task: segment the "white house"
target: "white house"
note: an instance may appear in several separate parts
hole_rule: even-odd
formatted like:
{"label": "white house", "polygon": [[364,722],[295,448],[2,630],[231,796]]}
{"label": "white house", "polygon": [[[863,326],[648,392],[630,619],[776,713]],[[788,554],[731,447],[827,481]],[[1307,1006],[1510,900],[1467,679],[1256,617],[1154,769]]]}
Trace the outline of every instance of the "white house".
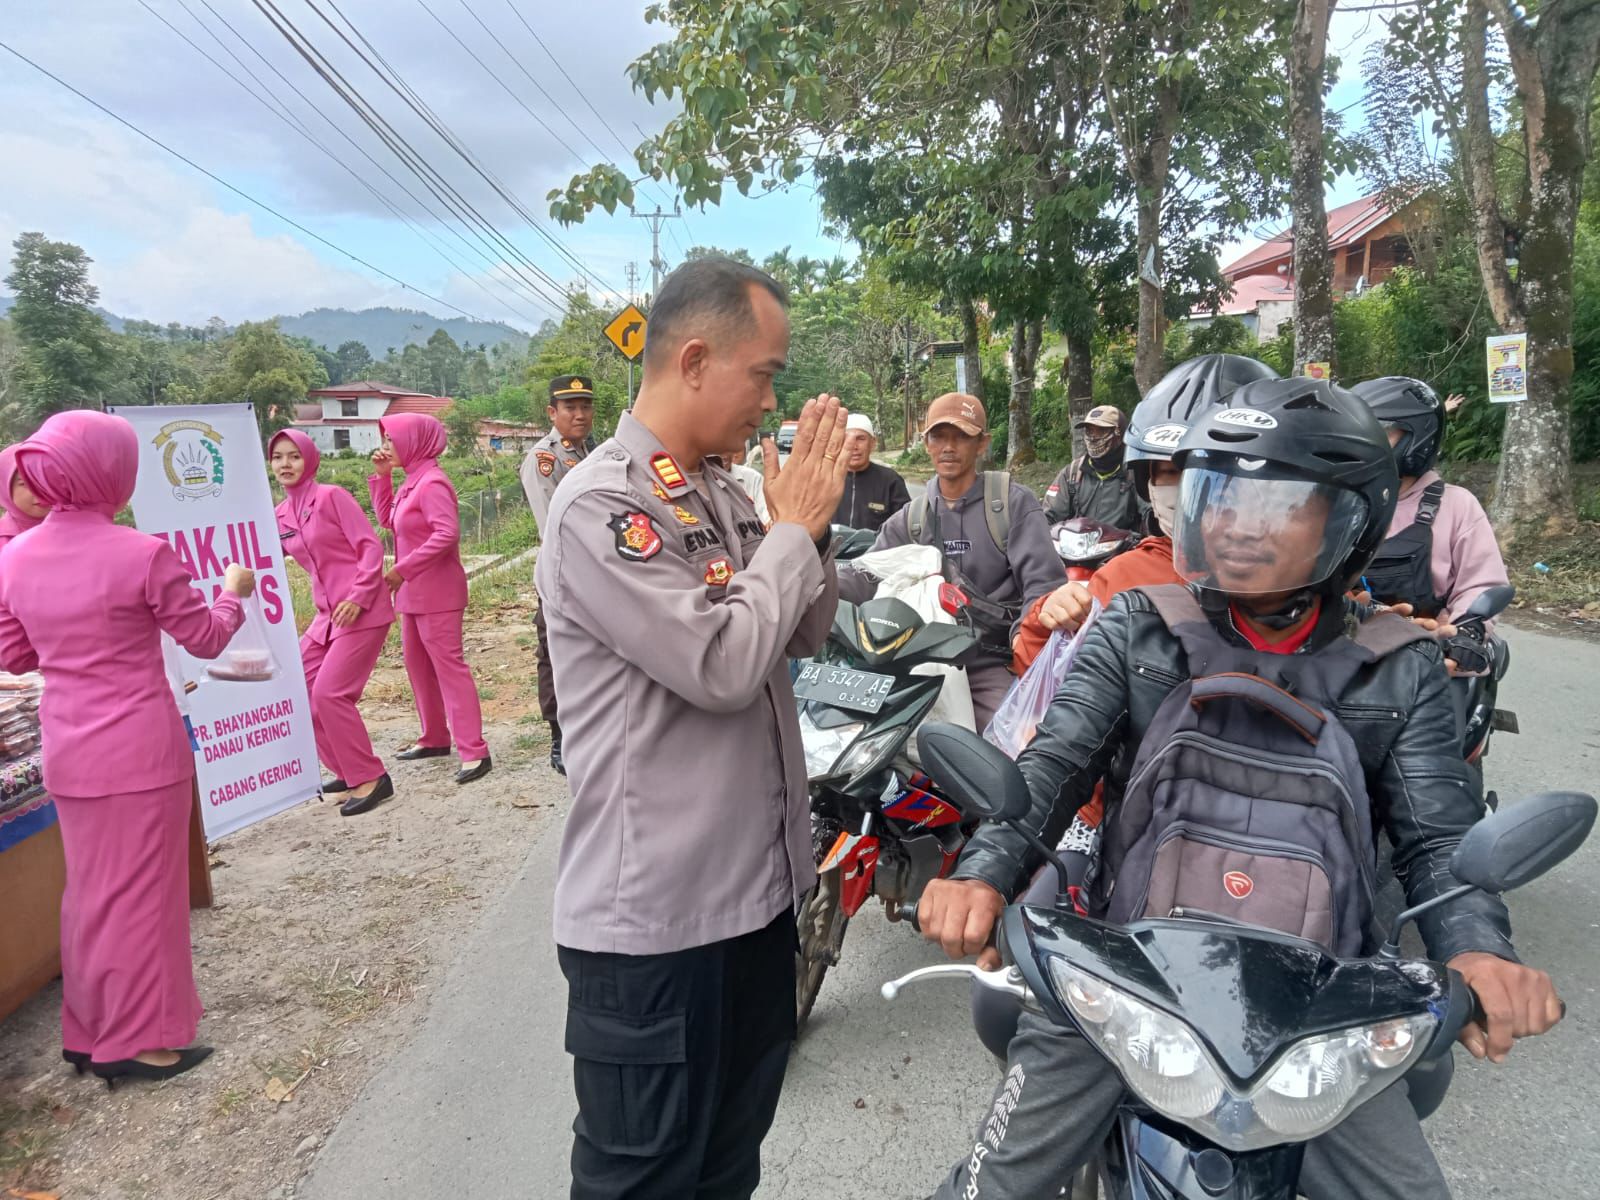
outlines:
{"label": "white house", "polygon": [[307,395],[308,403],[299,407],[292,427],[305,433],[325,453],[348,450],[368,455],[382,444],[378,424],[381,418],[402,413],[420,413],[440,417],[451,405],[453,399],[409,391],[370,381],[359,381],[311,391]]}

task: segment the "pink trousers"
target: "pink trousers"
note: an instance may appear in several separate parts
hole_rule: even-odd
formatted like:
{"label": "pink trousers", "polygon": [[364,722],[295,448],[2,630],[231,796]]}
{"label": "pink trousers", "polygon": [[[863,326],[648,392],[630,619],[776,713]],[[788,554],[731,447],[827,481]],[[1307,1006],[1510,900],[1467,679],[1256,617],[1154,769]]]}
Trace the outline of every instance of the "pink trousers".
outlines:
{"label": "pink trousers", "polygon": [[387,627],[346,631],[322,643],[303,638],[300,646],[310,700],[315,739],[320,758],[338,777],[354,788],[383,776],[384,765],[374,752],[371,739],[357,706],[381,652],[388,633]]}
{"label": "pink trousers", "polygon": [[473,677],[464,659],[463,634],[464,609],[420,614],[402,613],[402,640],[404,659],[421,725],[419,744],[426,747],[450,747],[453,729],[456,749],[462,762],[477,761],[489,755],[483,736],[480,700]]}
{"label": "pink trousers", "polygon": [[89,1053],[96,1062],[119,1061],[148,1051],[186,1047],[193,1041],[203,1009],[192,976],[187,853],[193,782],[186,780],[159,789],[90,798],[54,797],[64,844],[67,881],[61,912],[63,994],[62,1031],[64,1049]]}

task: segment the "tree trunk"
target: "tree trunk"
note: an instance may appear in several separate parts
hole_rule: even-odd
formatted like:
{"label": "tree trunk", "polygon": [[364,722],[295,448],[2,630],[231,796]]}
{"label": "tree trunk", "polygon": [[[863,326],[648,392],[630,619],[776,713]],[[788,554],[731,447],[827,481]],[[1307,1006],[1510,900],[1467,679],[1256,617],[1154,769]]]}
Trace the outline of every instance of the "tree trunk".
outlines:
{"label": "tree trunk", "polygon": [[1324,198],[1325,175],[1323,81],[1327,38],[1333,0],[1297,0],[1289,66],[1290,84],[1291,196],[1294,250],[1295,312],[1295,356],[1297,372],[1303,373],[1308,362],[1326,362],[1332,372],[1334,362],[1332,267],[1329,253]]}
{"label": "tree trunk", "polygon": [[1520,331],[1523,327],[1520,306],[1507,264],[1505,228],[1501,213],[1495,160],[1497,147],[1489,108],[1487,56],[1487,11],[1480,0],[1469,2],[1462,25],[1464,144],[1457,149],[1463,165],[1462,177],[1472,212],[1477,260],[1496,323],[1505,331]]}
{"label": "tree trunk", "polygon": [[1065,372],[1069,419],[1071,423],[1071,458],[1076,459],[1086,452],[1082,431],[1077,425],[1093,406],[1093,379],[1092,336],[1088,331],[1074,332],[1069,330],[1066,335],[1067,353]]}
{"label": "tree trunk", "polygon": [[1031,420],[1035,383],[1035,370],[1042,340],[1043,319],[1016,322],[1012,342],[1012,372],[1008,426],[1007,467],[1011,469],[1037,461]]}
{"label": "tree trunk", "polygon": [[1150,390],[1164,374],[1164,337],[1165,333],[1164,290],[1160,282],[1164,269],[1161,233],[1163,207],[1168,182],[1171,146],[1180,115],[1178,84],[1169,80],[1158,88],[1150,138],[1134,155],[1134,182],[1137,192],[1137,226],[1139,277],[1139,305],[1134,374],[1141,395]]}
{"label": "tree trunk", "polygon": [[1558,527],[1572,520],[1570,394],[1573,369],[1573,261],[1575,228],[1589,152],[1589,107],[1600,56],[1600,9],[1594,5],[1541,7],[1536,29],[1502,0],[1488,0],[1505,37],[1525,117],[1530,209],[1522,239],[1517,284],[1521,326],[1527,334],[1527,400],[1510,408],[1504,433],[1492,517],[1512,534],[1520,523],[1541,520]]}
{"label": "tree trunk", "polygon": [[962,325],[962,354],[965,364],[967,392],[981,402],[985,400],[981,356],[980,330],[976,306],[972,300],[963,297],[959,302]]}

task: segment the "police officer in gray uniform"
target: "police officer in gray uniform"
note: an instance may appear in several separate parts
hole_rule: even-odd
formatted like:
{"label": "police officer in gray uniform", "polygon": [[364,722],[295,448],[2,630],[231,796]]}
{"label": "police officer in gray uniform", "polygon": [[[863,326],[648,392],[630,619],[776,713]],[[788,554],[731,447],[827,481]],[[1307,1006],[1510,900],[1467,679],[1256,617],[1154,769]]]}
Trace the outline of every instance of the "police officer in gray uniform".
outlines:
{"label": "police officer in gray uniform", "polygon": [[[542,536],[545,529],[549,504],[558,482],[594,449],[592,434],[595,399],[590,378],[577,375],[562,375],[550,381],[547,412],[552,428],[525,456],[520,472],[522,484]],[[550,766],[560,774],[565,774],[561,731],[542,603],[535,611],[535,625],[538,636],[537,663],[538,696],[541,713],[551,730]]]}
{"label": "police officer in gray uniform", "polygon": [[845,413],[833,396],[807,403],[791,455],[779,470],[774,446],[764,455],[770,528],[716,456],[753,435],[776,404],[772,380],[787,358],[789,331],[783,290],[765,273],[722,258],[686,262],[663,283],[652,310],[636,407],[554,496],[537,573],[569,742],[572,803],[558,860],[554,932],[570,995],[566,1031],[579,1105],[572,1159],[574,1199],[750,1197],[760,1178],[760,1145],[774,1117],[795,1026],[795,903],[815,882],[806,770],[787,658],[811,656],[824,642],[838,603],[828,524],[843,491]]}

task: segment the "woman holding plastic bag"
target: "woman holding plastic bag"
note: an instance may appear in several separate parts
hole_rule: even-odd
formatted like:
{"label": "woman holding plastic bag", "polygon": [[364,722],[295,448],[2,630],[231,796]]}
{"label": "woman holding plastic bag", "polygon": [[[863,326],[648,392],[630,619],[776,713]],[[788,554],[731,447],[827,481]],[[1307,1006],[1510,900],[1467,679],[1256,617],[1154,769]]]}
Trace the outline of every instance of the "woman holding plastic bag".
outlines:
{"label": "woman holding plastic bag", "polygon": [[5,551],[5,570],[0,573],[0,671],[42,673],[46,684],[41,707],[44,781],[55,802],[65,849],[67,884],[61,912],[63,1058],[110,1081],[123,1077],[166,1079],[188,1070],[210,1055],[209,1047],[190,1046],[202,1009],[193,981],[189,927],[187,852],[194,771],[192,750],[168,683],[159,640],[163,630],[196,658],[210,659],[222,652],[242,621],[241,600],[254,592],[254,575],[238,564],[228,567],[217,601],[209,606],[165,541],[113,522],[135,488],[139,438],[125,420],[99,412],[73,411],[56,415],[16,451],[17,468],[32,492],[53,511],[38,529]]}
{"label": "woman holding plastic bag", "polygon": [[[402,761],[449,755],[452,731],[461,763],[455,782],[464,784],[487,776],[493,765],[483,736],[480,700],[464,656],[463,624],[469,589],[459,551],[459,512],[455,489],[436,461],[446,447],[446,429],[435,417],[419,414],[403,414],[379,420],[382,447],[371,456],[376,472],[367,481],[378,522],[394,532],[396,562],[384,578],[398,592],[395,607],[401,616],[404,659],[421,724],[420,738],[397,755]],[[397,466],[407,474],[397,493],[393,488],[392,475]]]}
{"label": "woman holding plastic bag", "polygon": [[342,488],[316,482],[321,453],[310,439],[295,429],[274,435],[268,447],[270,468],[287,496],[276,510],[282,546],[310,575],[316,616],[299,642],[319,756],[336,777],[322,782],[324,793],[348,793],[339,810],[344,817],[363,814],[394,795],[393,783],[374,747],[357,705],[375,667],[395,615],[384,577],[384,547],[355,499]]}

